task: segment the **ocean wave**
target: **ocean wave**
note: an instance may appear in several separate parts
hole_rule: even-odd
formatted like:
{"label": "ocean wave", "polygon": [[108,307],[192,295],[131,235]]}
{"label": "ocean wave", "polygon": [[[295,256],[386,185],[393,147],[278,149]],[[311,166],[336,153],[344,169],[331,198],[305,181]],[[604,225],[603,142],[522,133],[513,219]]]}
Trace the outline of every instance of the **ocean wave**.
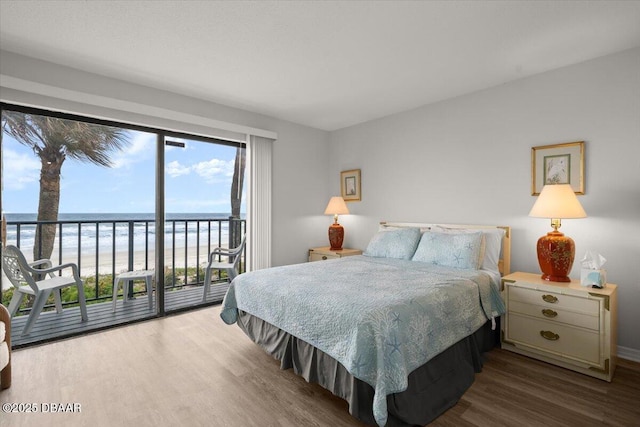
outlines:
{"label": "ocean wave", "polygon": [[[97,216],[88,214],[72,219],[60,218],[60,223],[56,224],[55,251],[59,250],[77,252],[79,247],[81,253],[95,253],[97,248],[99,252],[128,250],[130,243],[135,251],[154,247],[156,238],[155,221],[150,218],[139,217],[121,218],[132,214],[117,214]],[[188,214],[173,214],[178,218],[166,220],[164,230],[165,247],[211,246],[226,245],[229,237],[229,228],[228,215],[218,214],[214,218],[209,214]],[[35,219],[27,218],[13,218],[7,214],[8,223],[6,236],[8,244],[18,244],[24,251],[33,250],[36,231]]]}

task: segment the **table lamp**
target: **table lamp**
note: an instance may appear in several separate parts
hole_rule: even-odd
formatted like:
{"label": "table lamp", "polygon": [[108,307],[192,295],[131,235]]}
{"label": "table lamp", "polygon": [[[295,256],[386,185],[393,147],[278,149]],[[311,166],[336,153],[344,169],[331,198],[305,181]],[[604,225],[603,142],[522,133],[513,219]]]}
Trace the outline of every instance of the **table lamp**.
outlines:
{"label": "table lamp", "polygon": [[328,232],[331,250],[342,250],[342,245],[344,237],[344,229],[338,222],[338,214],[349,214],[349,211],[343,198],[338,196],[331,198],[325,210],[325,215],[334,215],[334,223],[329,227]]}
{"label": "table lamp", "polygon": [[571,238],[558,231],[561,225],[561,219],[582,218],[587,217],[570,184],[558,184],[554,185],[545,185],[528,215],[532,217],[547,218],[551,219],[551,225],[555,230],[540,238],[537,243],[537,256],[542,273],[542,279],[557,282],[570,282],[568,275],[571,270],[575,255],[575,244]]}

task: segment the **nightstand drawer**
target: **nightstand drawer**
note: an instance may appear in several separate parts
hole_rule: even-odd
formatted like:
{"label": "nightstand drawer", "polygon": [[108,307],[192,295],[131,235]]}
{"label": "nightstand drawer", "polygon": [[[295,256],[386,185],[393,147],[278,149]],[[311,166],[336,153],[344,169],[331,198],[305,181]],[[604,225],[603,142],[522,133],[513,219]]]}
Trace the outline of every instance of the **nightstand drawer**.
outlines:
{"label": "nightstand drawer", "polygon": [[340,258],[339,256],[331,254],[323,254],[310,252],[309,257],[309,261],[311,262],[315,261],[319,261],[331,259],[335,259]]}
{"label": "nightstand drawer", "polygon": [[508,294],[509,302],[514,301],[518,301],[529,304],[533,304],[547,307],[553,309],[560,309],[573,311],[597,316],[599,311],[599,301],[575,296],[539,290],[523,288],[516,286],[510,286]]}
{"label": "nightstand drawer", "polygon": [[349,256],[361,255],[363,251],[356,249],[345,248],[338,250],[333,250],[328,247],[320,247],[316,248],[312,248],[308,250],[308,262],[321,261],[341,258]]}
{"label": "nightstand drawer", "polygon": [[566,310],[555,307],[551,308],[547,306],[525,303],[515,300],[509,300],[509,312],[512,312],[531,316],[554,323],[558,323],[587,328],[598,332],[600,329],[600,319],[597,312],[596,315],[580,313]]}
{"label": "nightstand drawer", "polygon": [[514,313],[509,313],[507,335],[505,339],[516,344],[521,344],[548,351],[592,364],[600,365],[600,334],[547,321],[519,315]]}

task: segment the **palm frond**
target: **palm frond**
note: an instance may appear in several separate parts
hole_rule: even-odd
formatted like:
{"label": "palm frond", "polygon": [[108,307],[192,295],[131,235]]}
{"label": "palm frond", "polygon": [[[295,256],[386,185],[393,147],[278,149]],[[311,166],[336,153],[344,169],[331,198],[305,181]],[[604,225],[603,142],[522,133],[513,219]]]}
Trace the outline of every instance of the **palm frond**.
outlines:
{"label": "palm frond", "polygon": [[2,130],[21,143],[33,149],[37,155],[51,160],[68,157],[80,161],[107,167],[112,166],[111,154],[124,148],[129,144],[129,133],[124,129],[103,125],[10,111],[4,111],[2,117]]}

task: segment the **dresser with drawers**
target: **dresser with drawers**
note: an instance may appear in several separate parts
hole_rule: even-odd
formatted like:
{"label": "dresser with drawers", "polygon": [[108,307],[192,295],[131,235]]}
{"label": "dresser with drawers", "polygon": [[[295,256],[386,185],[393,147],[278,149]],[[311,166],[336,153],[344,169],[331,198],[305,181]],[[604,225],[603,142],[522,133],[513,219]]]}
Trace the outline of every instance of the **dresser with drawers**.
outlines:
{"label": "dresser with drawers", "polygon": [[503,318],[501,338],[502,348],[554,364],[605,380],[611,381],[615,367],[616,349],[616,328],[617,286],[609,283],[602,289],[581,286],[578,279],[565,283],[542,280],[539,274],[517,272],[503,277],[503,295],[507,311]]}

